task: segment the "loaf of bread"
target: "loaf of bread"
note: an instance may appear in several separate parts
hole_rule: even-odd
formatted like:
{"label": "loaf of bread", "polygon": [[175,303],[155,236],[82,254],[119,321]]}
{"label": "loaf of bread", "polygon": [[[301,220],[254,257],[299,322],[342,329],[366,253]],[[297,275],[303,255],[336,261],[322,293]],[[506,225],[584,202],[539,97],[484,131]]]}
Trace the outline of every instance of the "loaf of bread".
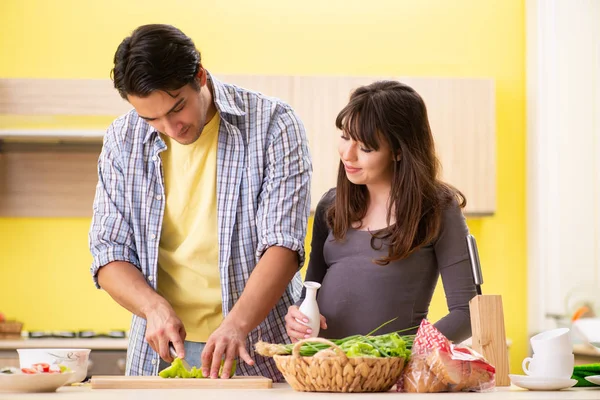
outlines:
{"label": "loaf of bread", "polygon": [[449,387],[440,379],[430,369],[426,361],[425,357],[413,357],[405,368],[401,379],[403,391],[411,393],[428,393],[445,392],[449,391]]}
{"label": "loaf of bread", "polygon": [[447,385],[458,385],[466,379],[463,363],[461,360],[452,360],[450,353],[437,349],[433,349],[428,355],[425,360],[431,371],[443,382]]}
{"label": "loaf of bread", "polygon": [[[461,382],[462,385],[457,386],[456,391],[468,391],[473,390],[480,391],[485,389],[490,383],[494,381],[494,374],[482,367],[480,363],[464,361],[463,364],[465,364],[464,372],[466,379]],[[468,369],[468,372],[465,371]]]}
{"label": "loaf of bread", "polygon": [[450,353],[434,349],[426,358],[427,364],[432,372],[445,384],[450,388],[450,391],[457,391],[480,390],[480,388],[494,379],[494,375],[486,369],[486,364],[476,361],[472,361],[453,359]]}
{"label": "loaf of bread", "polygon": [[453,345],[447,338],[430,323],[424,319],[420,325],[413,344],[411,357],[400,378],[397,385],[397,391],[421,393],[472,391],[487,391],[494,388],[495,369],[479,354],[467,347]]}

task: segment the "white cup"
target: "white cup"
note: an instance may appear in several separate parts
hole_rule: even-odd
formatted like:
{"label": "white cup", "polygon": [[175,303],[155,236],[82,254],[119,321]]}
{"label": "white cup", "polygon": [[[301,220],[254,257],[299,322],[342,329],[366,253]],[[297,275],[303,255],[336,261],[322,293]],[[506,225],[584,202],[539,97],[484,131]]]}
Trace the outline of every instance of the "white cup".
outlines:
{"label": "white cup", "polygon": [[573,348],[569,328],[560,328],[542,332],[532,337],[530,341],[534,354],[570,354],[573,352]]}
{"label": "white cup", "polygon": [[572,354],[549,353],[541,354],[536,353],[531,357],[526,357],[522,363],[522,368],[526,375],[535,377],[552,378],[563,378],[567,379],[572,377],[574,366],[574,355]]}

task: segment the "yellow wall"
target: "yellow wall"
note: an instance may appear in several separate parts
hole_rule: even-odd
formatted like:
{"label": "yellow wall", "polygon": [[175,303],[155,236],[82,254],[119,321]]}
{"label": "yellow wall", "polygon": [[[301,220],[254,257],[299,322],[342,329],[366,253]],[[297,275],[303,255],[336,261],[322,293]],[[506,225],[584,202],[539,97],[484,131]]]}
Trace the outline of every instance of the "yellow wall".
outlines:
{"label": "yellow wall", "polygon": [[[493,2],[475,0],[372,0],[307,0],[300,2],[273,0],[186,1],[118,0],[93,1],[59,0],[3,0],[0,6],[0,77],[67,78],[107,78],[116,46],[138,24],[158,22],[174,24],[194,38],[203,55],[205,66],[218,73],[393,75],[472,77],[492,77],[497,86],[497,212],[494,217],[468,221],[471,230],[478,239],[485,278],[484,292],[503,295],[507,334],[514,342],[511,352],[511,368],[516,371],[526,349],[525,165],[525,71],[524,0]],[[0,219],[0,310],[25,322],[28,329],[96,329],[127,328],[128,316],[106,294],[93,289],[88,273],[90,258],[87,252],[88,219]],[[26,121],[28,125],[47,126],[74,124],[67,119],[48,117]],[[443,293],[437,291],[430,316],[435,320],[445,313]],[[24,124],[24,120],[4,117],[0,122],[0,128]]]}

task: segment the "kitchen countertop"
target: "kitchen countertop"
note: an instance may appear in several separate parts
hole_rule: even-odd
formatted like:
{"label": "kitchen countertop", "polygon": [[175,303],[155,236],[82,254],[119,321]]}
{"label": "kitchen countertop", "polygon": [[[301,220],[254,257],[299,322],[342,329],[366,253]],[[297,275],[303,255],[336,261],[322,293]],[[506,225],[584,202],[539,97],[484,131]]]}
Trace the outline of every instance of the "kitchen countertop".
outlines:
{"label": "kitchen countertop", "polygon": [[126,350],[128,346],[128,338],[92,338],[88,339],[80,338],[33,338],[24,338],[22,339],[7,340],[3,339],[0,340],[0,350],[14,350],[18,348],[88,348],[94,350]]}
{"label": "kitchen countertop", "polygon": [[309,393],[293,391],[286,383],[274,384],[272,389],[253,390],[231,389],[120,389],[101,389],[92,390],[90,386],[68,387],[61,388],[55,393],[15,394],[0,394],[0,399],[68,399],[97,400],[110,398],[112,400],[131,400],[182,399],[192,399],[196,398],[204,400],[213,399],[234,400],[243,395],[244,400],[281,399],[288,400],[314,398],[327,398],[343,396],[344,399],[352,397],[362,400],[396,396],[400,399],[425,399],[434,400],[452,399],[456,400],[468,396],[473,398],[506,400],[517,399],[575,399],[579,400],[590,399],[600,399],[600,388],[576,388],[558,391],[530,391],[513,387],[497,388],[494,392],[482,393],[438,393],[433,396],[429,394],[415,394],[391,392],[381,393]]}

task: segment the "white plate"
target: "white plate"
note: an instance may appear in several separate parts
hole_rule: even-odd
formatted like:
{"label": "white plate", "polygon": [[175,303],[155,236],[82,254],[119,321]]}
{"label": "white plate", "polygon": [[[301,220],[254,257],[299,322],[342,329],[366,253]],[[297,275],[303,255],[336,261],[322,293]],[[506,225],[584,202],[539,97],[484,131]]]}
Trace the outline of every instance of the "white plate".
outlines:
{"label": "white plate", "polygon": [[594,384],[599,385],[600,385],[600,375],[593,375],[595,376],[591,376],[585,377],[586,380]]}
{"label": "white plate", "polygon": [[511,374],[509,376],[513,385],[530,390],[544,390],[548,391],[566,389],[574,386],[577,382],[577,380],[568,378],[551,378],[535,377],[524,375],[519,375]]}
{"label": "white plate", "polygon": [[13,374],[0,374],[0,392],[53,392],[66,383],[72,376],[74,372],[66,372],[64,373],[56,373],[52,374],[48,373],[30,374],[19,373]]}

